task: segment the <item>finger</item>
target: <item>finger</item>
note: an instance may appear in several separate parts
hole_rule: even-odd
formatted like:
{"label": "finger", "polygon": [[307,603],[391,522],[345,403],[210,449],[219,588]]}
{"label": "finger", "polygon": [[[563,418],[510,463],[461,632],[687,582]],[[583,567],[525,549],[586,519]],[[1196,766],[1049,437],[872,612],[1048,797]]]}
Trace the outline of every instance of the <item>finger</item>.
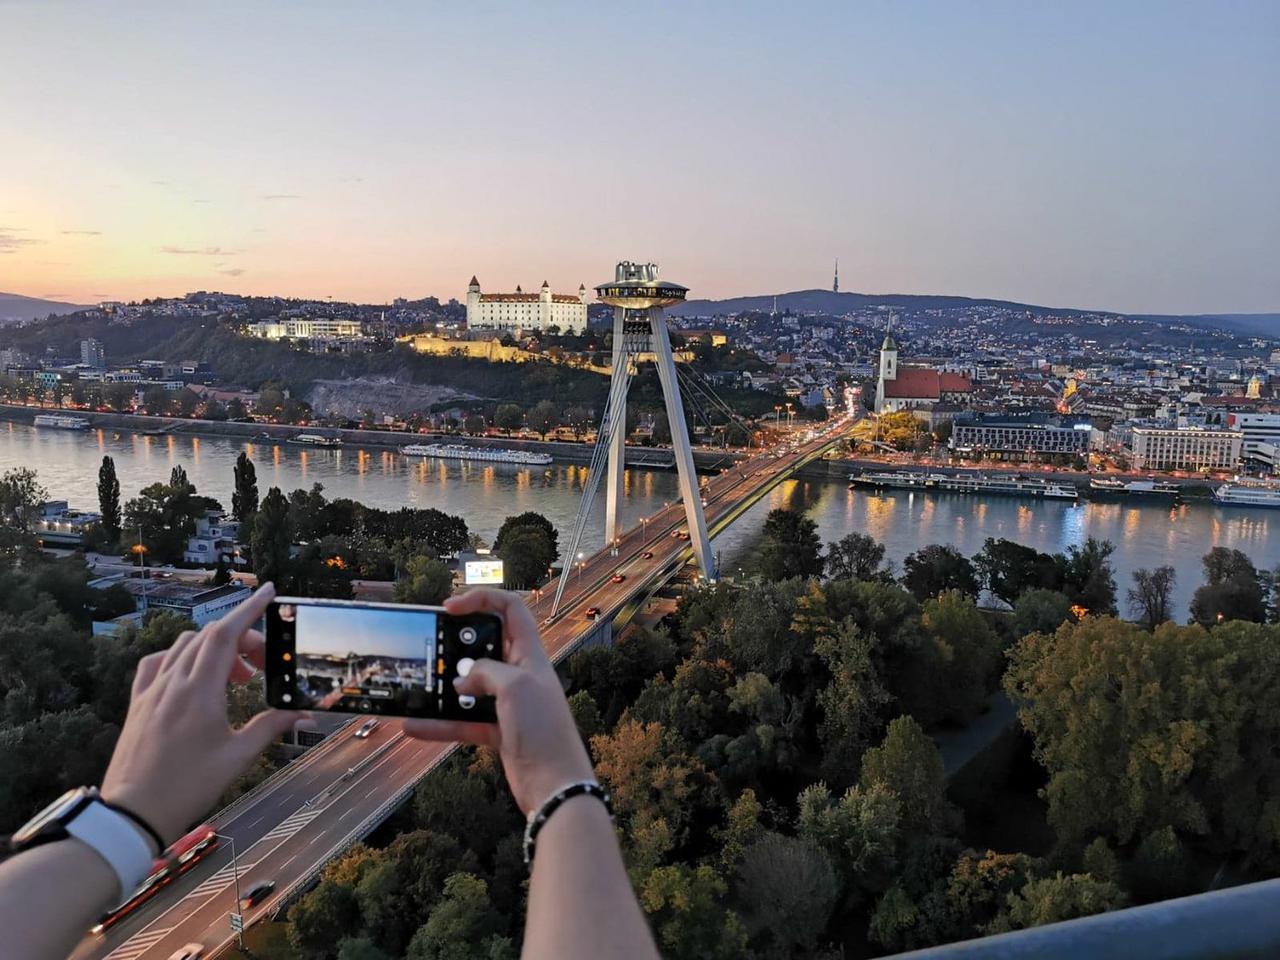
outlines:
{"label": "finger", "polygon": [[182,655],[185,650],[195,639],[198,635],[196,631],[187,630],[180,633],[176,640],[163,654],[163,660],[160,667],[160,672],[167,672],[171,670],[176,662]]}
{"label": "finger", "polygon": [[238,684],[242,684],[246,683],[255,677],[259,672],[257,668],[243,657],[237,657],[233,662],[229,679],[231,683]]}
{"label": "finger", "polygon": [[233,742],[236,752],[245,764],[263,750],[274,740],[292,729],[295,723],[307,716],[294,711],[274,710],[266,710],[255,715],[233,735]]}
{"label": "finger", "polygon": [[488,588],[478,588],[448,598],[443,605],[450,614],[459,615],[480,612],[498,613],[503,619],[503,630],[507,644],[507,659],[518,662],[530,657],[545,657],[537,625],[524,600],[515,593]]}
{"label": "finger", "polygon": [[132,697],[136,697],[150,686],[160,670],[165,655],[163,651],[147,655],[139,660],[132,687]]}
{"label": "finger", "polygon": [[466,677],[455,678],[454,687],[459,693],[474,696],[488,695],[497,697],[527,670],[505,662],[482,658],[475,661]]}
{"label": "finger", "polygon": [[193,662],[192,672],[217,678],[216,682],[220,685],[225,683],[230,674],[233,661],[239,649],[239,644],[244,636],[262,616],[275,595],[272,583],[266,583],[229,613],[209,627],[210,640],[202,645],[201,655]]}
{"label": "finger", "polygon": [[265,669],[265,638],[261,631],[250,629],[243,634],[238,641],[237,648],[240,656],[258,670]]}
{"label": "finger", "polygon": [[417,739],[436,742],[460,742],[488,746],[499,746],[499,731],[496,724],[461,721],[414,719],[404,721],[403,728],[406,735]]}

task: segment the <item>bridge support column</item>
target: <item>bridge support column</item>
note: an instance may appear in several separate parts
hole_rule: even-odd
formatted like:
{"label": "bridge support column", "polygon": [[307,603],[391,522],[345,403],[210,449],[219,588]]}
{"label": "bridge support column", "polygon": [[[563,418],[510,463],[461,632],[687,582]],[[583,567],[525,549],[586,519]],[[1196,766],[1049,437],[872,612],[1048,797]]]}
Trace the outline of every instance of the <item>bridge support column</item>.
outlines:
{"label": "bridge support column", "polygon": [[616,416],[620,421],[619,428],[613,432],[608,453],[608,474],[606,484],[606,506],[604,535],[607,547],[616,543],[619,533],[619,510],[624,494],[625,446],[627,417],[626,408],[626,383],[631,357],[627,347],[627,339],[624,328],[626,310],[622,307],[615,307],[612,352],[612,373],[611,394],[618,398]]}

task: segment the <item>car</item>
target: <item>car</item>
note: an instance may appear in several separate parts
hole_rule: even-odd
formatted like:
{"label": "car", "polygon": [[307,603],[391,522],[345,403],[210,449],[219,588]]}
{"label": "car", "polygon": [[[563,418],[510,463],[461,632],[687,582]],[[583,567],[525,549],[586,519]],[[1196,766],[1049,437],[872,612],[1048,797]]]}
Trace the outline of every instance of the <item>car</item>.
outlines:
{"label": "car", "polygon": [[590,620],[593,620],[599,617],[601,612],[599,607],[588,607],[585,613],[585,617]]}
{"label": "car", "polygon": [[679,530],[676,535],[677,539],[685,541],[689,540],[690,536],[689,532],[686,530]]}
{"label": "car", "polygon": [[377,718],[371,718],[363,723],[355,732],[354,737],[361,739],[367,739],[381,723]]}
{"label": "car", "polygon": [[239,906],[242,911],[249,909],[265,901],[275,889],[275,882],[271,880],[265,880],[257,883],[240,897]]}
{"label": "car", "polygon": [[204,955],[204,944],[192,942],[187,944],[180,948],[171,955],[169,960],[197,960]]}
{"label": "car", "polygon": [[610,578],[610,582],[615,584],[619,584],[625,581],[626,577],[623,573],[617,572]]}
{"label": "car", "polygon": [[654,555],[651,551],[644,551],[641,555],[641,559],[647,560],[652,559]]}

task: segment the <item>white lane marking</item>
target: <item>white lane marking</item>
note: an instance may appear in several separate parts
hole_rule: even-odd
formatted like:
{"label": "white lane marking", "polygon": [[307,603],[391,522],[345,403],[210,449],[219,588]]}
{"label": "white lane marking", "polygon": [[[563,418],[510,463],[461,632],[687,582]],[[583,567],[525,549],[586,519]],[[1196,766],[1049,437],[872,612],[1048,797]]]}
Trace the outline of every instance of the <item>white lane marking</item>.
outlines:
{"label": "white lane marking", "polygon": [[265,818],[265,814],[248,824],[248,828],[250,829],[255,826],[259,823]]}
{"label": "white lane marking", "polygon": [[134,960],[171,931],[173,927],[167,927],[162,929],[146,931],[135,935],[108,955],[104,960]]}

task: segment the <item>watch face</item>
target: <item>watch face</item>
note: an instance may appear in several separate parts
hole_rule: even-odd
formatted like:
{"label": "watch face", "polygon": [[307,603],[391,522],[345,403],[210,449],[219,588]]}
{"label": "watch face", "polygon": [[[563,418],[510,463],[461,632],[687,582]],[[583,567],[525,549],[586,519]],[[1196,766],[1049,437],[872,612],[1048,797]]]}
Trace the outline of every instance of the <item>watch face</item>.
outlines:
{"label": "watch face", "polygon": [[68,791],[35,816],[11,836],[12,845],[19,846],[27,843],[46,832],[51,826],[60,826],[73,811],[90,795],[90,791],[82,786]]}

